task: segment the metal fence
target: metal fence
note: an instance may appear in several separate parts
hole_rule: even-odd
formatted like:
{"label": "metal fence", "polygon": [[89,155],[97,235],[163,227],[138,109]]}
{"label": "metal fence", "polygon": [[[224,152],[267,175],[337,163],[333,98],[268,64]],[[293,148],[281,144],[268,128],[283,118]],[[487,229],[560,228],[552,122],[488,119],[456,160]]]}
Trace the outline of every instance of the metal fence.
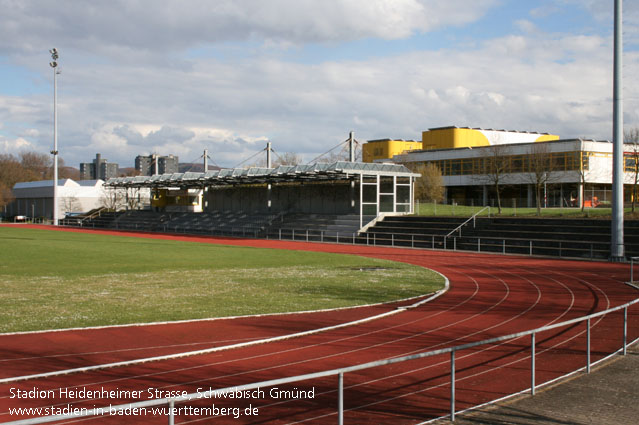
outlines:
{"label": "metal fence", "polygon": [[[384,246],[440,250],[467,251],[504,254],[551,256],[563,258],[607,259],[610,252],[610,244],[605,242],[592,242],[586,243],[557,240],[529,239],[466,236],[466,237],[417,233],[368,232],[361,234],[350,232],[323,231],[310,229],[278,229],[269,233],[256,232],[252,234],[246,231],[247,236],[264,237],[268,239],[348,244],[361,244],[371,246]],[[236,231],[235,236],[244,236]]]}
{"label": "metal fence", "polygon": [[[361,244],[371,246],[387,246],[438,250],[471,251],[481,253],[511,254],[533,256],[550,256],[565,258],[608,259],[610,252],[610,242],[588,242],[548,239],[534,239],[465,236],[439,235],[419,233],[397,233],[369,231],[364,233],[331,231],[311,229],[282,228],[271,230],[251,226],[194,228],[189,226],[162,225],[150,227],[140,223],[121,223],[109,228],[145,232],[157,232],[211,236],[220,236],[313,242],[347,244]],[[105,228],[94,222],[84,226],[73,219],[60,221],[61,225],[99,229]],[[638,252],[639,247],[626,244],[626,252]],[[457,228],[455,232],[462,233]]]}
{"label": "metal fence", "polygon": [[[245,391],[332,376],[337,376],[337,412],[338,424],[344,425],[344,375],[348,373],[387,366],[394,364],[445,354],[450,354],[450,394],[449,398],[450,408],[450,419],[454,422],[457,411],[455,406],[456,398],[456,369],[455,364],[456,354],[464,350],[468,350],[475,347],[507,341],[530,336],[530,393],[534,395],[537,388],[545,384],[536,382],[536,335],[542,332],[586,322],[587,343],[584,352],[586,362],[585,371],[590,374],[592,364],[591,359],[591,320],[618,311],[623,311],[623,324],[620,332],[621,348],[616,352],[626,355],[628,344],[628,309],[639,302],[639,298],[625,304],[586,316],[531,330],[488,339],[480,341],[437,350],[426,351],[402,357],[392,358],[341,368],[328,370],[285,378],[258,382],[237,386],[209,390],[204,392],[198,392],[179,397],[157,399],[100,408],[94,408],[78,414],[69,414],[19,420],[7,423],[15,425],[26,425],[46,423],[75,418],[98,416],[106,412],[114,413],[124,411],[131,411],[156,406],[167,406],[168,425],[174,425],[176,405],[190,401],[213,398],[215,394],[234,391]],[[575,371],[585,369],[581,367]]]}

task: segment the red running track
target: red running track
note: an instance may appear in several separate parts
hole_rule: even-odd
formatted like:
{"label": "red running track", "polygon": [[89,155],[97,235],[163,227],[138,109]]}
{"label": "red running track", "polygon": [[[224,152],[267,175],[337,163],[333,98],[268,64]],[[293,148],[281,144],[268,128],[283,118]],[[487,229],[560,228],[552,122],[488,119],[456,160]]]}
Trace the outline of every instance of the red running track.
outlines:
{"label": "red running track", "polygon": [[[0,423],[20,418],[9,414],[10,407],[98,407],[148,399],[148,389],[173,392],[225,387],[336,368],[455,345],[549,325],[613,307],[637,298],[638,292],[622,283],[628,276],[628,265],[359,246],[192,237],[177,237],[191,241],[355,254],[411,263],[437,270],[448,277],[452,286],[446,294],[422,306],[365,323],[296,338],[184,358],[30,380],[0,385]],[[157,325],[0,336],[0,359],[3,377],[90,365],[225,344],[227,340],[242,341],[284,334],[343,322],[394,309],[393,304],[327,313],[310,313]],[[448,354],[345,375],[345,423],[418,423],[449,413],[450,362]],[[175,423],[336,423],[336,377],[280,387],[288,391],[306,391],[308,396],[295,400],[276,397],[268,388],[245,399],[231,400],[216,399],[187,403]],[[484,403],[530,387],[530,338],[521,339],[456,353],[456,405],[458,410]],[[580,324],[537,335],[537,383],[548,381],[585,365],[585,325]],[[621,314],[616,313],[592,322],[592,361],[597,360],[621,347]],[[59,397],[61,389],[141,391],[128,397],[101,398]],[[154,417],[148,412],[123,418],[108,415],[78,421],[96,423],[166,423],[166,417]],[[639,337],[639,311],[630,309],[630,340]],[[19,389],[27,391],[36,388],[45,398],[10,398]],[[175,238],[167,235],[124,234],[133,237]],[[208,416],[191,414],[199,407],[208,409]]]}

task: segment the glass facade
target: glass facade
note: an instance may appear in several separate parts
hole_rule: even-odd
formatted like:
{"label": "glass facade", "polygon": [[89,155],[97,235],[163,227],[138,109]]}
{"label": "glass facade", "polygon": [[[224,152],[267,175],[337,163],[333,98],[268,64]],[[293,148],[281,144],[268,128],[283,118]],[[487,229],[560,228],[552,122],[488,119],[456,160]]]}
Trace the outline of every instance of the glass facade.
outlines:
{"label": "glass facade", "polygon": [[[450,159],[435,161],[427,161],[436,165],[440,170],[443,176],[472,175],[481,175],[489,173],[491,168],[491,157],[480,157],[478,158],[456,159]],[[549,153],[544,160],[549,171],[573,171],[583,169],[588,171],[589,159],[589,152],[576,152],[567,152]],[[503,166],[502,173],[521,173],[532,172],[535,167],[532,163],[534,158],[529,154],[523,154],[519,155],[507,155],[499,158],[500,166]]]}

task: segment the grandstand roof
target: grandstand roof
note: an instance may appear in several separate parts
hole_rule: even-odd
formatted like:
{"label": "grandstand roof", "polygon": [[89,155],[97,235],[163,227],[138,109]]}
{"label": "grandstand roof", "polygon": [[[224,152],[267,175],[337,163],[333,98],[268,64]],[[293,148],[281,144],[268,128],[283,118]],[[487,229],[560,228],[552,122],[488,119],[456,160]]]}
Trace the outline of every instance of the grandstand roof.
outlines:
{"label": "grandstand roof", "polygon": [[106,186],[137,187],[194,187],[262,183],[274,183],[288,181],[311,181],[348,179],[355,175],[414,176],[418,176],[402,165],[392,164],[345,162],[335,162],[290,166],[284,165],[273,168],[265,168],[259,167],[224,169],[205,172],[192,172],[145,176],[111,178],[106,182]]}

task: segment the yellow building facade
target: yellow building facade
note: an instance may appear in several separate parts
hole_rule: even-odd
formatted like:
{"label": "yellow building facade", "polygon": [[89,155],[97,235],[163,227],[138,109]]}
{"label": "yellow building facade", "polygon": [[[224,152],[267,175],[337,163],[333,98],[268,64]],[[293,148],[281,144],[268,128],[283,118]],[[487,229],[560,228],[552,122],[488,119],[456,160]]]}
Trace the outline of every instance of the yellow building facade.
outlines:
{"label": "yellow building facade", "polygon": [[499,130],[462,127],[432,128],[422,133],[422,142],[400,140],[384,139],[368,141],[363,147],[363,162],[372,162],[379,160],[390,159],[395,155],[416,150],[427,150],[450,149],[468,148],[506,144],[516,144],[559,140],[559,136],[545,133]]}
{"label": "yellow building facade", "polygon": [[394,155],[398,155],[409,151],[422,149],[422,144],[423,143],[411,140],[402,140],[381,139],[377,140],[371,140],[363,145],[362,154],[362,158],[363,162],[373,162],[376,160],[392,158]]}

